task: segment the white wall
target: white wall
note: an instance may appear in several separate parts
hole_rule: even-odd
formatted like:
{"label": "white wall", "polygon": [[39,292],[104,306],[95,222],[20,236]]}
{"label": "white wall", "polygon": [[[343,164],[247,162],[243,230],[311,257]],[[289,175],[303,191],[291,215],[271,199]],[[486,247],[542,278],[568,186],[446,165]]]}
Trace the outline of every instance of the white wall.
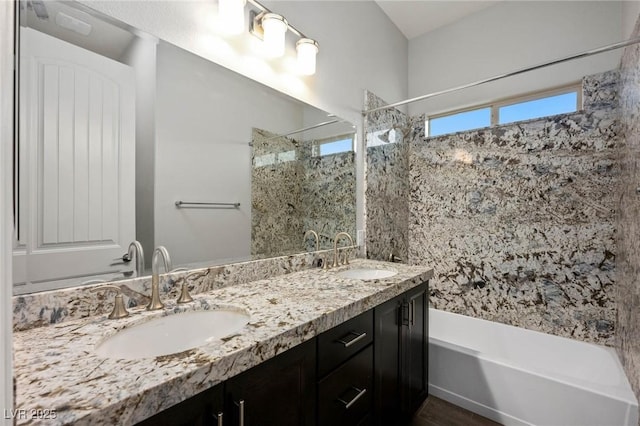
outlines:
{"label": "white wall", "polygon": [[[250,255],[251,237],[251,149],[252,127],[280,133],[302,128],[305,105],[264,86],[193,54],[161,41],[157,50],[156,133],[155,232],[156,245],[165,245],[171,254],[174,266],[214,259],[245,259]],[[177,209],[174,204],[177,200],[203,202],[241,202],[240,209]]]}
{"label": "white wall", "polygon": [[13,128],[13,60],[14,2],[2,1],[0,5],[0,91],[2,95],[0,99],[0,414],[0,424],[7,426],[13,424],[13,420],[6,418],[4,414],[13,408],[12,363],[12,310],[11,305],[12,283],[12,242],[13,238],[12,225],[12,152]]}
{"label": "white wall", "polygon": [[[216,25],[217,2],[213,1],[106,1],[80,0],[84,4],[183,48],[319,108],[336,114],[358,125],[360,142],[362,139],[362,125],[363,89],[370,89],[386,100],[404,99],[407,95],[407,40],[374,1],[281,1],[265,2],[266,6],[283,15],[296,27],[320,43],[317,72],[314,76],[299,78],[286,70],[293,58],[289,52],[288,60],[263,60],[251,49],[257,40],[249,34],[232,37],[222,36]],[[358,229],[363,228],[363,157],[359,157],[358,168]],[[289,37],[290,53],[295,39]]]}
{"label": "white wall", "polygon": [[624,39],[628,39],[631,35],[633,31],[637,21],[640,14],[640,0],[635,0],[631,1],[623,1],[621,10],[622,16],[622,35]]}
{"label": "white wall", "polygon": [[[409,96],[413,97],[461,85],[616,42],[623,39],[621,24],[622,4],[616,1],[505,1],[444,27],[440,28],[409,41]],[[582,76],[613,69],[618,66],[621,52],[617,51],[559,65],[475,88],[412,104],[409,109],[410,114],[426,113],[431,114],[473,105],[507,97],[579,81]]]}
{"label": "white wall", "polygon": [[135,188],[136,238],[142,245],[147,269],[151,266],[151,255],[155,246],[154,241],[154,204],[155,144],[155,114],[156,92],[156,48],[157,40],[144,37],[136,37],[123,56],[122,61],[134,68],[136,83],[136,139]]}

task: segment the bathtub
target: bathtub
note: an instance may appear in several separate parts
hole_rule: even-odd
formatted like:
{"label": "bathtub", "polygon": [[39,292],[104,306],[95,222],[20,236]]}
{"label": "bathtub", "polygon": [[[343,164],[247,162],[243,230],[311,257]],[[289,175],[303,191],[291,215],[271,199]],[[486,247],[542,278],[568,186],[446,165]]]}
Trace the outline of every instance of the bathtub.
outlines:
{"label": "bathtub", "polygon": [[575,426],[638,426],[638,404],[614,349],[442,311],[430,308],[429,313],[429,393],[505,425]]}

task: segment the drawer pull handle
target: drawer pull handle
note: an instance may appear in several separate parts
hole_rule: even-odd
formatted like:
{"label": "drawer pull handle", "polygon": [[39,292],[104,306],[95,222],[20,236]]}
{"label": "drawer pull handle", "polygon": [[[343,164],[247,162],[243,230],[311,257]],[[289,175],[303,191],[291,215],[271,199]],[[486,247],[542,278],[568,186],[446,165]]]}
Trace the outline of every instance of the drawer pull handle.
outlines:
{"label": "drawer pull handle", "polygon": [[348,409],[354,404],[367,392],[366,388],[362,389],[356,388],[357,387],[352,387],[352,389],[359,393],[350,401],[348,403],[341,398],[336,399],[345,405],[344,409]]}
{"label": "drawer pull handle", "polygon": [[357,336],[346,342],[344,337],[336,341],[343,344],[345,348],[349,347],[366,337],[367,333],[365,332],[361,333],[351,332],[346,337],[351,335],[355,336]]}
{"label": "drawer pull handle", "polygon": [[243,400],[239,400],[238,402],[234,402],[236,406],[237,406],[239,410],[238,423],[239,426],[244,426],[245,420],[245,401]]}
{"label": "drawer pull handle", "polygon": [[410,310],[410,326],[414,326],[415,324],[415,299],[413,299],[412,301],[411,299]]}
{"label": "drawer pull handle", "polygon": [[223,412],[218,412],[218,413],[213,415],[214,419],[217,420],[217,426],[223,426]]}

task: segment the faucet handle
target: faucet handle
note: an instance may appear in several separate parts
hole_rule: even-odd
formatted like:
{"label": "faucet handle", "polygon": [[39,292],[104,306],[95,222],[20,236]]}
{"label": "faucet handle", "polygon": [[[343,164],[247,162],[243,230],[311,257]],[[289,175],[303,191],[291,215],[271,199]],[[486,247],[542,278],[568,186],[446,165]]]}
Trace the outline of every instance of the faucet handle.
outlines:
{"label": "faucet handle", "polygon": [[351,247],[347,247],[343,248],[344,253],[343,262],[342,264],[345,265],[349,265],[349,257],[351,249]]}
{"label": "faucet handle", "polygon": [[188,286],[185,279],[182,285],[181,293],[179,297],[176,301],[176,303],[180,304],[192,302],[194,300],[191,295],[190,295],[188,290]]}
{"label": "faucet handle", "polygon": [[181,289],[181,293],[179,297],[176,301],[179,304],[188,303],[193,301],[194,300],[190,294],[189,293],[187,282],[190,277],[203,273],[200,271],[196,271],[198,272],[193,272],[186,275],[183,279],[182,287]]}
{"label": "faucet handle", "polygon": [[326,255],[322,257],[322,269],[325,270],[329,270],[331,266],[331,256],[330,254],[326,254]]}
{"label": "faucet handle", "polygon": [[124,305],[124,301],[122,293],[122,289],[118,286],[114,285],[107,285],[109,284],[94,288],[89,291],[94,292],[107,291],[111,290],[116,292],[113,310],[108,317],[110,319],[116,319],[128,317],[129,313]]}

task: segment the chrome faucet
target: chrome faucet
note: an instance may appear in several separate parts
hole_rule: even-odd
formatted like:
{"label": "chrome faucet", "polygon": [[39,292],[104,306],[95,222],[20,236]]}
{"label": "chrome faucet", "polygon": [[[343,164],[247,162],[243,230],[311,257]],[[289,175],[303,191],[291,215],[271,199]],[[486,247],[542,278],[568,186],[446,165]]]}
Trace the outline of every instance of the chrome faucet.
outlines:
{"label": "chrome faucet", "polygon": [[136,240],[136,241],[131,242],[128,248],[128,258],[131,260],[134,255],[135,257],[135,265],[136,277],[141,277],[144,273],[144,264],[145,266],[144,258],[144,254],[143,249],[141,243]]}
{"label": "chrome faucet", "polygon": [[[339,260],[337,244],[340,238],[344,236],[348,238],[352,246],[354,245],[353,238],[346,232],[340,232],[335,236],[334,243],[334,256],[333,267],[339,266],[340,264]],[[344,264],[348,264],[348,256],[345,256],[345,259]]]}
{"label": "chrome faucet", "polygon": [[167,250],[164,246],[158,246],[154,251],[152,257],[152,273],[151,296],[151,300],[145,309],[152,310],[162,309],[165,305],[160,301],[159,292],[159,272],[158,257],[162,257],[164,266],[165,272],[169,272],[171,269],[171,262],[169,254]]}
{"label": "chrome faucet", "polygon": [[317,232],[311,229],[305,232],[303,239],[303,245],[306,240],[308,236],[309,235],[310,235],[314,236],[316,244],[315,245],[315,251],[319,251],[319,236]]}

